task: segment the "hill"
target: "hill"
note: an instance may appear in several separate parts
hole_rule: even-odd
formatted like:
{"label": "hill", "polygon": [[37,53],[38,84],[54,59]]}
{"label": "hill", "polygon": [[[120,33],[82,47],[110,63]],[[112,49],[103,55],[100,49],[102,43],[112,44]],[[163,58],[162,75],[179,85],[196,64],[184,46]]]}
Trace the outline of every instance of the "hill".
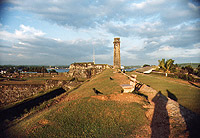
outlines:
{"label": "hill", "polygon": [[[171,78],[160,77],[160,78],[149,75],[144,75],[140,73],[137,73],[139,81],[136,86],[136,90],[132,93],[121,93],[122,88],[119,86],[122,84],[128,84],[130,81],[128,75],[124,75],[108,68],[100,74],[84,82],[83,84],[72,91],[67,92],[68,95],[64,93],[65,97],[57,103],[43,110],[40,110],[36,113],[31,115],[26,114],[21,118],[14,121],[12,125],[3,131],[2,137],[161,137],[159,136],[168,137],[199,137],[199,116],[195,113],[179,104],[179,102],[184,104],[185,103],[190,102],[189,108],[198,113],[199,105],[197,101],[191,102],[193,100],[198,96],[198,88],[184,82],[171,80]],[[103,94],[96,95],[93,88],[97,91]],[[142,83],[141,82],[145,82],[148,86]],[[133,72],[129,72],[128,74],[133,74]],[[182,94],[177,92],[183,92]]]}
{"label": "hill", "polygon": [[[122,83],[119,79],[124,80],[124,82],[128,82],[128,78],[118,73],[113,74],[113,70],[108,69],[103,72],[82,85],[77,89],[73,91],[64,99],[59,103],[55,105],[37,113],[21,120],[13,126],[4,131],[4,136],[7,137],[115,137],[134,136],[138,135],[143,136],[149,136],[149,132],[145,129],[140,129],[146,127],[149,122],[145,116],[145,109],[141,106],[145,104],[145,100],[143,97],[135,95],[132,99],[138,98],[140,102],[132,102],[132,100],[127,100],[128,95],[124,94],[121,95],[121,88],[119,84]],[[94,88],[104,94],[98,96],[94,93],[93,88]],[[122,99],[118,99],[119,95]]]}

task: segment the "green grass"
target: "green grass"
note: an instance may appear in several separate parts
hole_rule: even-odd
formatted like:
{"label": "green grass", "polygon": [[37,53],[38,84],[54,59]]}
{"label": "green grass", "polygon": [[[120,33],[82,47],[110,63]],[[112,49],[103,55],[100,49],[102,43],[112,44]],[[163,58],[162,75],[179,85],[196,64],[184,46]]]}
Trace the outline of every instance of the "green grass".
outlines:
{"label": "green grass", "polygon": [[89,83],[86,83],[83,85],[78,89],[69,94],[69,96],[73,96],[76,95],[76,97],[87,97],[91,96],[96,95],[93,90],[93,88],[94,88],[101,92],[105,95],[111,94],[115,92],[116,92],[120,93],[122,89],[121,86],[119,86],[117,82],[110,80],[110,76],[111,78],[113,74],[113,70],[109,69],[105,70],[102,74],[100,74],[93,78],[89,80]]}
{"label": "green grass", "polygon": [[108,69],[103,72],[82,85],[77,89],[71,92],[68,96],[72,97],[76,97],[75,99],[67,102],[62,102],[22,120],[15,125],[11,127],[7,130],[8,136],[13,137],[78,137],[120,137],[129,136],[127,137],[138,135],[143,136],[148,134],[146,130],[140,129],[144,126],[149,124],[149,122],[145,116],[145,110],[141,104],[135,103],[127,103],[112,101],[104,101],[89,97],[95,95],[95,94],[91,88],[95,88],[100,91],[105,95],[112,94],[115,92],[121,92],[121,87],[114,80],[109,80],[113,75],[113,70]]}
{"label": "green grass", "polygon": [[160,91],[166,96],[168,96],[167,91],[167,90],[172,93],[177,97],[178,101],[178,103],[199,114],[200,114],[200,101],[199,103],[200,95],[200,89],[186,83],[183,83],[183,81],[177,81],[178,79],[169,78],[164,76],[152,75],[153,74],[148,75],[140,74],[137,73],[137,80],[148,85],[158,91]]}
{"label": "green grass", "polygon": [[[12,128],[9,132],[19,132],[16,134],[21,136],[36,137],[120,137],[127,136],[135,132],[139,133],[138,132],[142,126],[148,122],[144,114],[145,110],[139,104],[135,103],[131,103],[127,104],[118,102],[110,101],[103,101],[91,98],[83,98],[83,99],[71,101],[72,102],[65,103],[56,108],[54,108],[44,113],[27,120]],[[44,124],[41,124],[42,120],[44,120],[48,123]]]}
{"label": "green grass", "polygon": [[[47,81],[46,80],[50,79],[55,80],[64,80],[68,81],[72,79],[72,77],[68,77],[61,73],[57,74],[59,75],[55,75],[45,74],[44,78],[43,76],[38,76],[40,75],[31,77],[25,77],[19,80],[18,78],[15,78],[9,81],[0,81],[0,84],[43,84]],[[0,78],[0,80],[4,80],[6,78]],[[82,79],[80,79],[80,81],[85,81]],[[55,77],[52,77],[53,76]]]}

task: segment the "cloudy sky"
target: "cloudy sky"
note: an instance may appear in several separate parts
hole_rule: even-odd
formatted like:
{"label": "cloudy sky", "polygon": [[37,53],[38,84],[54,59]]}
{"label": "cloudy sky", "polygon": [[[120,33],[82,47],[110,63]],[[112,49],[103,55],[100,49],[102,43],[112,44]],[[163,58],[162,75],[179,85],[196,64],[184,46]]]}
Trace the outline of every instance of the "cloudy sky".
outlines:
{"label": "cloudy sky", "polygon": [[172,58],[177,63],[183,63],[190,62],[195,63],[200,62],[200,2],[197,0],[5,0],[1,0],[0,5],[0,64],[31,65],[68,65],[74,62],[88,62],[93,60],[93,48],[95,48],[96,63],[100,63],[113,64],[113,43],[114,37],[120,37],[121,43],[121,61],[123,65],[129,65],[158,64],[158,60],[163,58],[167,59]]}

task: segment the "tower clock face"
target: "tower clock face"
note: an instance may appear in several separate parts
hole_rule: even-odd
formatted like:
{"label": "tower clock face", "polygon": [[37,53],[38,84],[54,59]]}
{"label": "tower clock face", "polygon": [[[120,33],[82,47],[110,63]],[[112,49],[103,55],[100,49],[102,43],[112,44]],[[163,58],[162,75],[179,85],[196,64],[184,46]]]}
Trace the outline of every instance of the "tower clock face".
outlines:
{"label": "tower clock face", "polygon": [[118,47],[118,44],[114,45],[117,47]]}

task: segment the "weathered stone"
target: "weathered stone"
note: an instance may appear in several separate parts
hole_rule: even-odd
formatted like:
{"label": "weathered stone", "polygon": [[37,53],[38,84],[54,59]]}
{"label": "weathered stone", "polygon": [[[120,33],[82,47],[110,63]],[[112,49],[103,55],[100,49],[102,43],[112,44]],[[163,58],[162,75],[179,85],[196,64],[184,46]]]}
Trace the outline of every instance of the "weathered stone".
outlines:
{"label": "weathered stone", "polygon": [[1,84],[0,87],[0,107],[3,106],[7,105],[14,102],[22,100],[39,93],[43,91],[49,90],[57,87],[61,87],[67,91],[77,85],[81,83],[82,82],[72,81],[68,81],[62,80],[64,81],[56,80],[46,80],[46,83],[44,84]]}
{"label": "weathered stone", "polygon": [[106,64],[95,64],[92,62],[87,62],[85,63],[74,63],[70,65],[69,75],[70,77],[79,78],[90,78],[95,75],[100,73],[105,69],[110,67]]}
{"label": "weathered stone", "polygon": [[113,67],[117,69],[121,69],[121,65],[120,50],[120,38],[114,38],[114,43],[113,41],[114,46],[114,50],[113,63]]}

